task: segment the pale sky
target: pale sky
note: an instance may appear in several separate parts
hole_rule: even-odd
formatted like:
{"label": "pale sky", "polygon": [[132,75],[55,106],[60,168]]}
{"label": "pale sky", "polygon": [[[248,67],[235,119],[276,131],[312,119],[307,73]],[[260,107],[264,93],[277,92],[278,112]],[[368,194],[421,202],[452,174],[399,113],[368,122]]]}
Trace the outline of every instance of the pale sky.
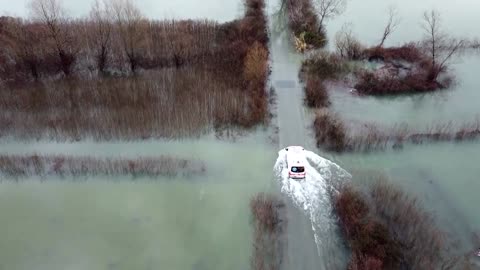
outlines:
{"label": "pale sky", "polygon": [[[421,34],[420,22],[424,11],[434,9],[438,10],[442,15],[444,26],[451,33],[458,36],[480,38],[480,0],[348,0],[347,10],[343,15],[327,23],[327,28],[330,36],[338,31],[344,23],[351,22],[354,26],[354,32],[358,33],[360,40],[367,42],[377,39],[387,19],[388,7],[393,5],[397,7],[402,18],[401,24],[390,42],[403,42],[420,38]],[[190,18],[194,19],[206,18],[222,22],[231,20],[242,15],[242,6],[243,0],[134,0],[147,17],[157,19]],[[21,16],[27,16],[28,12],[26,7],[28,0],[0,0],[0,15]],[[65,7],[72,16],[78,17],[87,15],[93,0],[63,0]],[[265,0],[274,3],[280,0]]]}
{"label": "pale sky", "polygon": [[[161,19],[166,18],[170,19],[175,18],[180,18],[184,19],[189,18],[203,18],[214,19],[221,22],[231,20],[241,15],[242,8],[242,4],[241,0],[134,0],[147,17],[152,18]],[[28,15],[27,4],[29,0],[0,0],[0,15],[19,16],[23,17]],[[78,17],[87,15],[90,9],[93,0],[63,0],[64,5],[72,16]]]}

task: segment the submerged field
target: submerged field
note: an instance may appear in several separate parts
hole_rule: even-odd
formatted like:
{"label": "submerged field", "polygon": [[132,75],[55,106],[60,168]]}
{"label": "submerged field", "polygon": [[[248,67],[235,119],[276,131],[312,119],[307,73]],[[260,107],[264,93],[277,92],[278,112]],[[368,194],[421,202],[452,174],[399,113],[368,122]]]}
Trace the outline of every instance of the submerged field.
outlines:
{"label": "submerged field", "polygon": [[[153,269],[157,268],[194,270],[225,269],[345,269],[351,260],[352,246],[333,208],[338,188],[349,181],[346,173],[330,175],[321,162],[309,161],[321,177],[313,181],[301,183],[280,179],[272,172],[279,148],[299,144],[339,165],[351,174],[352,187],[363,186],[381,175],[410,196],[418,198],[417,205],[433,217],[434,223],[454,244],[454,255],[466,255],[474,268],[480,264],[472,255],[479,244],[480,224],[477,206],[479,141],[477,137],[454,140],[459,128],[466,127],[478,130],[478,79],[475,72],[480,64],[478,52],[455,56],[448,69],[457,78],[450,88],[435,92],[396,96],[369,96],[352,93],[343,82],[320,79],[309,81],[298,76],[303,60],[309,57],[308,48],[325,46],[324,50],[334,51],[335,35],[345,23],[352,20],[357,38],[369,47],[377,44],[387,12],[374,16],[364,6],[388,10],[387,4],[377,0],[348,4],[344,14],[324,21],[320,32],[318,18],[312,17],[310,1],[286,1],[287,9],[282,11],[280,1],[269,1],[263,10],[263,1],[210,1],[200,7],[196,1],[182,0],[164,7],[138,0],[140,10],[145,13],[138,25],[143,38],[133,47],[124,44],[122,26],[113,22],[111,41],[103,66],[90,19],[73,20],[67,26],[78,31],[76,57],[71,69],[61,65],[60,56],[51,52],[51,44],[39,42],[21,52],[4,46],[0,58],[0,213],[2,217],[0,252],[0,269]],[[338,152],[325,147],[325,142],[338,143],[339,134],[327,128],[319,147],[313,124],[319,107],[340,119],[351,137],[362,135],[356,142],[360,147]],[[399,46],[408,41],[421,39],[421,28],[415,24],[430,4],[396,1],[404,20],[385,46]],[[452,8],[473,21],[477,20],[466,0],[454,6],[443,0],[435,4],[441,11],[448,30],[473,39],[479,32],[448,11]],[[395,145],[394,135],[405,135],[407,127],[412,136],[442,130],[453,136],[442,140],[405,140],[400,147]],[[372,127],[382,131],[389,141],[389,147],[361,148],[375,140],[383,143],[384,138],[361,137]],[[383,269],[374,255],[369,269]],[[19,25],[30,31],[37,26],[26,20]],[[308,20],[312,24],[288,23],[291,18]],[[5,28],[0,27],[0,37],[12,41],[12,35],[3,36]],[[171,12],[178,20],[162,20]],[[321,102],[309,103],[306,94]],[[181,20],[200,17],[218,21],[202,20]],[[30,59],[29,49],[40,52]],[[375,64],[359,62],[369,68]]]}

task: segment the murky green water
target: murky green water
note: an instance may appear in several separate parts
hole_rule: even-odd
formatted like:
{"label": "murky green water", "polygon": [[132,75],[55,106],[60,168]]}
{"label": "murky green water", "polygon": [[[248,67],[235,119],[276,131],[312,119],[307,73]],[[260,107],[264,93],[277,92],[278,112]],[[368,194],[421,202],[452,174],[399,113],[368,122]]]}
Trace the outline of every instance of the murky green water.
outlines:
{"label": "murky green water", "polygon": [[[276,158],[276,148],[254,143],[216,143],[199,141],[181,143],[153,143],[149,145],[152,152],[167,154],[174,152],[181,156],[192,155],[207,162],[207,176],[184,179],[114,179],[102,177],[88,178],[86,182],[54,179],[42,182],[38,179],[31,179],[23,183],[3,182],[0,187],[0,211],[2,218],[0,250],[1,254],[0,269],[155,269],[159,267],[167,269],[248,269],[252,243],[251,234],[249,200],[256,192],[272,190],[272,165]],[[116,156],[122,149],[104,146],[105,153]],[[132,146],[142,147],[141,143]]]}
{"label": "murky green water", "polygon": [[[438,218],[443,229],[448,230],[453,238],[462,241],[462,250],[466,251],[472,248],[472,232],[480,232],[480,218],[478,209],[480,184],[479,177],[480,142],[426,144],[419,146],[409,146],[400,151],[389,151],[380,153],[360,154],[351,154],[331,157],[345,167],[380,170],[424,200],[426,205]],[[363,97],[354,96],[343,89],[331,92],[333,107],[343,118],[356,122],[372,122],[388,127],[398,123],[406,123],[419,130],[424,130],[433,124],[450,122],[457,124],[475,120],[480,114],[480,98],[478,69],[480,65],[480,54],[471,52],[455,58],[451,66],[451,72],[456,76],[457,84],[451,89],[430,94],[425,94],[391,98]],[[388,7],[393,4],[398,7],[402,20],[397,32],[393,34],[389,44],[398,45],[406,41],[418,40],[423,36],[420,22],[423,11],[434,8],[441,12],[445,29],[457,37],[475,38],[480,36],[480,29],[472,26],[480,24],[480,19],[472,10],[479,10],[478,3],[466,0],[453,2],[449,1],[388,1],[369,0],[365,1],[350,1],[348,11],[330,24],[329,35],[333,37],[334,33],[346,22],[352,22],[356,33],[362,42],[372,45],[377,43],[388,15]],[[371,16],[372,7],[379,11],[378,16]]]}

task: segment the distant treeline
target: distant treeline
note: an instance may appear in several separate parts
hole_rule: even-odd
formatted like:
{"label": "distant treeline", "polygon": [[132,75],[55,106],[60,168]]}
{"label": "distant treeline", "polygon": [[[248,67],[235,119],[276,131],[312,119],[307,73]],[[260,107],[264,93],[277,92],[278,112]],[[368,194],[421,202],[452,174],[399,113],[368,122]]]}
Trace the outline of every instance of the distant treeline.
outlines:
{"label": "distant treeline", "polygon": [[196,63],[220,65],[228,70],[235,66],[239,70],[243,65],[243,60],[249,47],[256,41],[265,45],[268,40],[264,19],[262,1],[245,0],[246,13],[243,19],[223,24],[205,20],[165,21],[151,20],[144,17],[139,9],[130,1],[107,1],[102,5],[94,4],[88,18],[74,19],[66,16],[59,0],[53,0],[55,4],[49,5],[51,1],[39,0],[31,2],[33,18],[26,19],[6,17],[0,17],[0,39],[2,43],[0,63],[2,80],[7,81],[32,78],[36,79],[61,73],[65,77],[76,73],[107,72],[135,73],[140,69],[147,69],[187,65]]}

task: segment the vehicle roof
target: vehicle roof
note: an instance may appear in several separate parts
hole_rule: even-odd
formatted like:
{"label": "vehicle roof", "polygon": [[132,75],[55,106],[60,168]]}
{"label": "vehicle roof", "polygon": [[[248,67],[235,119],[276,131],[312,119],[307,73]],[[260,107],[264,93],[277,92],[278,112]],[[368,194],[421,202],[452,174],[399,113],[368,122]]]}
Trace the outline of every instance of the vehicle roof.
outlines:
{"label": "vehicle roof", "polygon": [[305,157],[302,154],[294,152],[289,152],[291,153],[287,153],[287,163],[289,167],[296,166],[304,166],[305,161]]}

